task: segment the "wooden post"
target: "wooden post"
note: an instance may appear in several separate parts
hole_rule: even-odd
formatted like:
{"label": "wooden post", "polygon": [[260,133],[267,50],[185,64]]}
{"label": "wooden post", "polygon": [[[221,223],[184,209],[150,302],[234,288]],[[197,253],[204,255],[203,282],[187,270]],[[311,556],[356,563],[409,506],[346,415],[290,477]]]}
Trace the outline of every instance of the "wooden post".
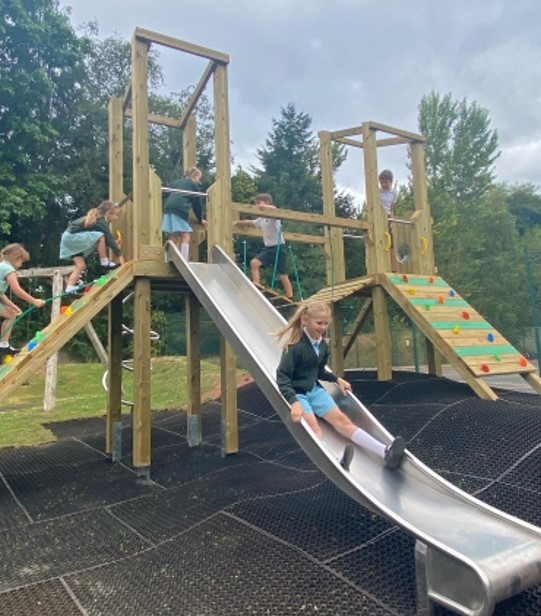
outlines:
{"label": "wooden post", "polygon": [[196,446],[200,444],[202,436],[202,411],[201,388],[201,341],[200,318],[200,305],[194,294],[190,293],[186,297],[185,305],[186,311],[187,345],[187,375],[188,379],[187,384],[188,401],[187,420],[187,438],[189,446]]}
{"label": "wooden post", "polygon": [[[54,410],[56,405],[57,377],[58,371],[58,356],[56,353],[47,360],[46,370],[45,391],[43,409],[46,413]],[[61,271],[58,270],[53,273],[52,292],[53,300],[51,306],[51,322],[60,317],[61,298],[61,294],[63,290],[63,277]]]}
{"label": "wooden post", "polygon": [[[135,260],[139,259],[144,246],[151,244],[151,223],[149,215],[149,198],[150,194],[149,175],[148,102],[147,70],[148,66],[148,43],[134,35],[132,42],[132,91],[133,125],[133,256]],[[150,315],[151,295],[150,278],[137,278],[135,282],[134,303],[134,381],[137,385],[134,392],[133,427],[133,463],[140,475],[148,477],[151,460],[151,418],[150,343],[151,321]]]}
{"label": "wooden post", "polygon": [[[336,217],[336,211],[334,193],[334,186],[331,133],[327,131],[322,131],[318,133],[320,141],[320,155],[322,179],[323,203],[323,213],[327,216]],[[332,226],[328,231],[328,236],[330,244],[330,258],[326,258],[327,285],[332,286],[345,281],[346,277],[343,237],[343,229]],[[336,374],[342,375],[344,370],[344,356],[342,340],[342,320],[339,302],[333,302],[331,306],[332,310],[332,319],[330,328],[331,340],[331,367]]]}
{"label": "wooden post", "polygon": [[136,342],[134,350],[134,382],[138,385],[134,387],[133,432],[133,464],[141,476],[148,476],[151,462],[151,397],[150,364],[151,355],[150,332],[151,319],[150,278],[136,278],[135,282],[134,305],[134,341]]}
{"label": "wooden post", "polygon": [[[213,239],[219,238],[221,247],[229,254],[233,254],[233,222],[231,214],[231,161],[229,123],[228,87],[227,67],[226,63],[217,65],[214,75],[215,148],[216,156],[216,176],[219,181],[217,193],[218,203],[218,212],[213,213],[213,224],[218,224],[218,228],[213,233]],[[237,452],[239,443],[236,381],[236,357],[232,348],[222,336],[221,341],[221,394],[222,416],[222,454],[228,454]],[[209,241],[209,255],[211,250],[211,246]]]}
{"label": "wooden post", "polygon": [[424,147],[422,143],[411,143],[411,152],[412,174],[415,207],[414,226],[414,248],[413,252],[415,273],[419,274],[430,275],[434,274],[434,258],[431,215],[428,201],[424,155]]}
{"label": "wooden post", "polygon": [[118,461],[121,457],[120,447],[121,443],[120,435],[121,431],[122,409],[122,329],[123,307],[122,295],[117,295],[108,306],[109,317],[108,340],[108,364],[107,387],[108,388],[106,434],[106,453],[111,454],[113,461]]}
{"label": "wooden post", "polygon": [[[366,261],[370,263],[369,274],[385,272],[390,270],[390,253],[386,239],[387,228],[387,217],[380,203],[378,183],[377,158],[377,150],[375,132],[368,123],[363,123],[362,127],[364,160],[365,164],[365,182],[368,216],[368,221],[373,224],[373,235],[366,247],[371,257]],[[379,380],[390,380],[392,376],[391,345],[390,341],[389,320],[385,293],[381,287],[375,286],[372,291],[376,344],[377,371]]]}

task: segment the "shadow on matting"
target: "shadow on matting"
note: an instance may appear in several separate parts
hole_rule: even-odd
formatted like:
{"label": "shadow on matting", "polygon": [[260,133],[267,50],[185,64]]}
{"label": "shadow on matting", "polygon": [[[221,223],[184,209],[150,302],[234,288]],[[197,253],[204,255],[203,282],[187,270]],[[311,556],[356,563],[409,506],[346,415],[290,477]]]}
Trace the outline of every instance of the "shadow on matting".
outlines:
{"label": "shadow on matting", "polygon": [[[185,415],[180,412],[156,412],[153,416],[152,482],[139,482],[131,466],[130,416],[125,417],[123,462],[112,466],[104,452],[104,419],[49,424],[59,441],[51,445],[0,451],[0,616],[152,616],[171,615],[204,616],[311,614],[341,616],[354,614],[414,616],[415,609],[414,539],[345,496],[312,465],[253,383],[239,389],[240,454],[221,457],[220,408],[218,401],[205,405],[202,446],[190,449],[186,443]],[[501,510],[541,527],[541,415],[538,395],[501,391],[498,402],[480,401],[466,385],[431,376],[396,372],[392,382],[378,383],[373,372],[357,371],[348,373],[355,392],[391,432],[404,435],[413,454],[452,483]],[[536,587],[497,605],[496,616],[535,616],[541,614],[541,587]],[[446,616],[451,612],[437,606],[435,615]]]}

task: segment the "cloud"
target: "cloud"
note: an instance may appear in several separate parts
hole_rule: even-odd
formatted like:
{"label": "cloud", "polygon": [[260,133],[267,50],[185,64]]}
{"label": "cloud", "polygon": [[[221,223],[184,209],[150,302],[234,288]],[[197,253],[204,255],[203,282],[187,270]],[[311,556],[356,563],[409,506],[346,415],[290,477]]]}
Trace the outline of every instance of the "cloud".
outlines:
{"label": "cloud", "polygon": [[[434,91],[474,101],[485,108],[500,136],[502,155],[497,164],[498,179],[510,182],[527,180],[541,187],[541,156],[536,131],[541,122],[541,38],[538,33],[541,20],[541,4],[536,0],[476,2],[461,0],[446,3],[414,0],[408,2],[355,0],[271,0],[256,3],[252,0],[202,0],[179,3],[174,0],[162,0],[149,7],[148,1],[131,0],[129,11],[109,0],[64,0],[73,6],[72,24],[96,18],[103,36],[116,31],[129,40],[137,25],[230,54],[230,114],[235,156],[243,160],[263,145],[273,117],[279,117],[280,108],[291,102],[312,116],[314,130],[334,130],[358,125],[369,119],[413,131],[417,131],[417,109],[422,96]],[[206,64],[203,60],[181,58],[182,54],[163,54],[169,90],[177,91],[197,81]],[[340,180],[357,193],[362,170],[362,155],[352,152]],[[381,163],[394,169],[397,178],[407,178],[404,152],[388,148]]]}

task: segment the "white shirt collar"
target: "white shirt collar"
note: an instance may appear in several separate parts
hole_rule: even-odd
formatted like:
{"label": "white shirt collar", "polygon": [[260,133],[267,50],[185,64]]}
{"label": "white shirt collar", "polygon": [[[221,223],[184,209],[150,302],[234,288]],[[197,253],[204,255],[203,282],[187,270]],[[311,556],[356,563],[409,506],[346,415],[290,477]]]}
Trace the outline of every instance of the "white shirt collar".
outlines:
{"label": "white shirt collar", "polygon": [[321,336],[319,339],[315,339],[310,336],[306,328],[303,328],[303,330],[306,335],[313,346],[315,345],[319,345],[322,342],[323,338]]}

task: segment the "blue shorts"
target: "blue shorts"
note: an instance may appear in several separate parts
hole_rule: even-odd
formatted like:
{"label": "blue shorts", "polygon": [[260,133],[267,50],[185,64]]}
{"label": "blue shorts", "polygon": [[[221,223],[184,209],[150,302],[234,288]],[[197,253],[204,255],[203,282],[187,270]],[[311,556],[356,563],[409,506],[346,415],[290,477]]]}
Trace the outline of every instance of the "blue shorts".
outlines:
{"label": "blue shorts", "polygon": [[193,230],[189,223],[179,215],[172,213],[165,213],[163,216],[162,230],[166,233],[189,233],[193,232]]}
{"label": "blue shorts", "polygon": [[305,413],[314,413],[319,417],[323,417],[331,410],[337,406],[337,404],[329,393],[322,387],[316,384],[311,390],[305,394],[296,393],[296,397],[301,403]]}

